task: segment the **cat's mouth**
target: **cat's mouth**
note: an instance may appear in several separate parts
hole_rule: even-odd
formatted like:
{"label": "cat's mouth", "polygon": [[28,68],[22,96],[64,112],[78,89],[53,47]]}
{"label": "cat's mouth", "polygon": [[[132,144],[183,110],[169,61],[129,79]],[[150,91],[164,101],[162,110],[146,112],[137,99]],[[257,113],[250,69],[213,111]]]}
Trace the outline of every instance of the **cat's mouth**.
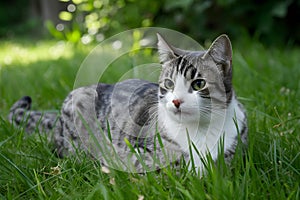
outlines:
{"label": "cat's mouth", "polygon": [[181,107],[175,108],[177,107],[173,106],[173,104],[170,104],[166,106],[167,109],[170,114],[176,116],[184,115],[188,115],[192,114],[190,110],[184,109],[180,106]]}
{"label": "cat's mouth", "polygon": [[180,108],[175,110],[172,112],[176,115],[181,115],[181,113],[182,113]]}
{"label": "cat's mouth", "polygon": [[180,108],[177,109],[172,111],[173,114],[177,116],[180,115],[190,115],[191,113],[187,111],[183,110]]}

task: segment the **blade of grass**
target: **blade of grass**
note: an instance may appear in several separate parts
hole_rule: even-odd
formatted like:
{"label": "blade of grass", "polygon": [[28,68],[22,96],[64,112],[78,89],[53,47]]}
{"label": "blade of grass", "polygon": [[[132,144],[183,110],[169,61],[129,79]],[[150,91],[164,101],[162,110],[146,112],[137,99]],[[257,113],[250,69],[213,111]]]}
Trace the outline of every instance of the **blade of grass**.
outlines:
{"label": "blade of grass", "polygon": [[19,174],[21,175],[29,187],[34,187],[34,185],[35,185],[27,175],[15,164],[8,158],[5,156],[0,152],[0,156],[10,164],[18,173]]}

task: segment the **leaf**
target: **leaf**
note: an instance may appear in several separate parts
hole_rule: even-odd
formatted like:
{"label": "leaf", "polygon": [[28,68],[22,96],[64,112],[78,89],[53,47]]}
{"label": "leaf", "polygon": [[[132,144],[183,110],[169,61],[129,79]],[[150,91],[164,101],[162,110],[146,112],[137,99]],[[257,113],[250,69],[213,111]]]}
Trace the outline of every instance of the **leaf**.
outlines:
{"label": "leaf", "polygon": [[72,13],[65,11],[61,11],[59,14],[59,18],[64,21],[71,21],[73,17]]}

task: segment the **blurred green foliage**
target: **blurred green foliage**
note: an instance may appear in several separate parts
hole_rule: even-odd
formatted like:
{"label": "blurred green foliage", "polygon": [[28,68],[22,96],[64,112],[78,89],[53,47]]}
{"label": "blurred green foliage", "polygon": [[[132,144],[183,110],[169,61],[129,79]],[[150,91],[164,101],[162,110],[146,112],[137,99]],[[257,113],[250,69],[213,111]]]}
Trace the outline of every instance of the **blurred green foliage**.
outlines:
{"label": "blurred green foliage", "polygon": [[[58,15],[61,21],[58,25],[51,22],[46,23],[47,28],[53,37],[77,43],[80,42],[87,44],[93,41],[100,41],[114,34],[133,28],[155,26],[163,27],[173,29],[189,35],[198,41],[202,41],[207,38],[211,39],[222,33],[227,33],[231,38],[236,39],[242,36],[248,35],[257,39],[267,44],[283,45],[288,44],[300,44],[300,0],[267,0],[263,1],[255,0],[180,0],[56,0],[67,4],[66,9],[60,11]],[[24,15],[31,15],[25,8],[29,1],[23,0],[13,0],[0,2],[0,36],[4,36],[3,32],[19,23],[22,31],[33,23],[24,23]]]}
{"label": "blurred green foliage", "polygon": [[[166,9],[165,16],[160,16],[160,21],[165,21],[160,24],[172,24],[172,28],[178,29],[180,31],[186,33],[190,33],[194,38],[201,39],[216,37],[218,35],[225,32],[233,38],[237,38],[245,35],[245,33],[255,37],[265,43],[269,44],[276,43],[274,44],[290,42],[293,43],[300,42],[300,30],[294,27],[300,27],[300,13],[296,10],[300,10],[300,0],[265,0],[267,1],[251,0],[229,0],[203,1],[181,0],[187,3],[186,4]],[[167,2],[171,2],[171,0],[167,0]],[[167,20],[171,18],[175,20]]]}
{"label": "blurred green foliage", "polygon": [[73,42],[78,42],[80,41],[85,44],[89,43],[94,40],[101,41],[107,36],[129,29],[141,27],[153,26],[154,19],[158,14],[163,1],[158,1],[120,0],[63,0],[65,2],[70,2],[66,10],[60,12],[59,16],[60,20],[69,22],[67,27],[63,24],[55,25],[48,21],[47,26],[51,34],[56,37],[62,39],[66,39]]}
{"label": "blurred green foliage", "polygon": [[133,28],[153,26],[158,26],[170,28],[188,34],[198,40],[202,40],[206,38],[212,38],[222,33],[227,33],[233,38],[237,38],[243,35],[248,34],[268,44],[284,44],[288,42],[292,44],[300,42],[300,29],[295,29],[295,27],[300,27],[300,15],[298,11],[300,8],[300,0],[278,0],[256,1],[244,0],[240,1],[234,0],[218,0],[214,1],[208,0],[142,0],[69,0],[62,0],[69,3],[68,9],[61,12],[59,16],[61,20],[69,21],[70,25],[60,30],[55,29],[55,26],[48,25],[49,30],[54,35],[75,42],[81,41],[84,43],[88,43],[94,40],[101,41],[105,37],[118,32]]}

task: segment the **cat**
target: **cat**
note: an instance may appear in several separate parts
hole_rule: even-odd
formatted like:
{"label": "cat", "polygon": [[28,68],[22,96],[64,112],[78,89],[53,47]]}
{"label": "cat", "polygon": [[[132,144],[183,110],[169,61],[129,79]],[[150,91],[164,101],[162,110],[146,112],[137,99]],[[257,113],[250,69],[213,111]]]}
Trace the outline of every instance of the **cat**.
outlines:
{"label": "cat", "polygon": [[103,165],[118,169],[139,172],[158,169],[166,165],[179,162],[182,158],[193,167],[201,173],[204,171],[203,159],[208,155],[216,162],[223,146],[225,158],[228,162],[233,157],[239,138],[245,145],[247,141],[247,118],[243,106],[237,99],[232,86],[232,48],[230,40],[227,35],[220,35],[207,50],[199,51],[193,51],[183,50],[172,46],[158,33],[158,53],[162,67],[158,83],[152,83],[144,80],[130,79],[112,85],[101,83],[73,90],[66,98],[63,103],[60,114],[40,111],[31,111],[31,97],[25,96],[18,101],[10,108],[9,119],[11,123],[24,126],[26,132],[33,132],[37,130],[48,133],[49,141],[54,141],[57,154],[61,157],[73,154],[80,149],[87,152],[93,157],[99,159]]}

